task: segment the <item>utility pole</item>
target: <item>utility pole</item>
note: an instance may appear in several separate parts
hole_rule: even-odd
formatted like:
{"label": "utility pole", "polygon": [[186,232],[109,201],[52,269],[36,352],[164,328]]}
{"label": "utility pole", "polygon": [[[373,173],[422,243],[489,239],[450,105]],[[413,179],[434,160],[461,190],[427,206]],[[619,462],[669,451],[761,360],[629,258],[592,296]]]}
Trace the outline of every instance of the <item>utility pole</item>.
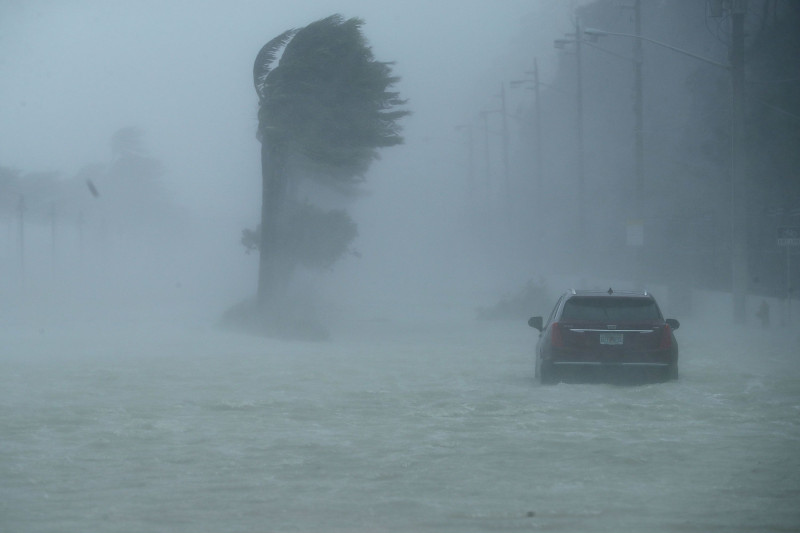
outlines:
{"label": "utility pole", "polygon": [[55,278],[57,262],[56,257],[57,246],[56,248],[57,234],[57,218],[56,207],[54,203],[51,207],[51,251],[52,273]]}
{"label": "utility pole", "polygon": [[[635,170],[635,199],[633,213],[635,220],[631,222],[642,227],[642,236],[644,231],[644,189],[645,183],[644,170],[644,152],[643,99],[643,40],[634,38],[634,91],[635,95],[634,108],[635,124],[634,129],[635,147],[634,152]],[[640,242],[634,244],[635,249],[634,276],[636,283],[644,285],[644,239],[640,239]],[[641,0],[636,0],[634,5],[635,35],[642,35]]]}
{"label": "utility pole", "polygon": [[514,87],[523,85],[529,82],[533,84],[532,90],[534,91],[534,142],[535,174],[534,178],[535,184],[535,194],[536,198],[534,207],[536,224],[538,228],[542,222],[541,215],[543,203],[543,169],[542,146],[542,123],[540,89],[540,84],[538,66],[538,59],[534,57],[533,70],[529,71],[525,71],[525,75],[531,75],[533,78],[527,79],[514,80],[510,82],[510,87]]}
{"label": "utility pole", "polygon": [[481,111],[480,114],[483,122],[484,136],[484,154],[485,172],[486,194],[486,199],[491,203],[491,162],[490,160],[488,116],[489,111]]}
{"label": "utility pole", "polygon": [[19,223],[19,249],[20,271],[21,280],[24,280],[25,260],[24,262],[25,251],[24,228],[24,214],[26,210],[24,196],[20,196],[18,205]]}
{"label": "utility pole", "polygon": [[487,186],[487,198],[491,198],[492,189],[491,184],[491,172],[490,149],[488,115],[491,113],[500,113],[502,117],[502,159],[505,184],[505,199],[499,198],[504,194],[498,189],[498,199],[503,204],[506,214],[510,216],[510,185],[508,155],[508,134],[504,86],[501,82],[501,92],[499,96],[501,99],[501,108],[492,110],[481,110],[480,114],[483,120],[484,133],[485,167]]}
{"label": "utility pole", "polygon": [[581,33],[580,22],[576,17],[575,26],[575,30],[577,81],[577,115],[578,149],[577,158],[578,171],[577,173],[578,183],[579,227],[579,244],[581,253],[585,253],[585,233],[586,229],[585,210],[585,161],[584,133],[583,98],[582,63],[582,43],[583,37]]}
{"label": "utility pole", "polygon": [[536,202],[537,210],[536,220],[542,221],[541,215],[541,211],[543,204],[543,174],[542,151],[541,145],[542,143],[541,105],[539,76],[538,65],[538,60],[534,57],[534,67],[533,71],[534,81],[535,107],[535,134],[536,150],[535,154],[536,160],[536,178],[537,198]]}
{"label": "utility pole", "polygon": [[[636,205],[639,206],[639,214],[641,214],[641,209],[644,197],[644,166],[643,117],[643,52],[641,39],[634,39],[634,62],[635,96],[634,110],[635,116],[635,153]],[[642,35],[641,4],[641,0],[636,0],[634,7],[635,13],[635,29],[636,35]]]}
{"label": "utility pole", "polygon": [[731,174],[732,210],[732,283],[734,324],[746,324],[746,298],[748,279],[746,188],[747,182],[744,112],[744,20],[746,9],[746,2],[742,0],[732,1],[731,17],[732,23],[731,68],[732,92],[732,136],[731,140],[732,162]]}
{"label": "utility pole", "polygon": [[466,130],[467,134],[468,165],[468,195],[470,204],[474,204],[475,188],[474,163],[474,147],[473,130],[472,125],[468,124],[457,125],[456,130]]}
{"label": "utility pole", "polygon": [[711,4],[711,16],[720,17],[725,9],[729,9],[731,16],[731,40],[729,63],[722,63],[638,34],[630,34],[586,28],[585,33],[592,36],[613,35],[632,38],[649,42],[656,45],[728,70],[731,75],[731,138],[730,177],[731,210],[730,214],[731,230],[731,264],[733,311],[733,321],[737,324],[744,324],[746,320],[748,273],[748,242],[747,187],[747,160],[745,136],[744,101],[745,76],[744,45],[744,20],[748,0],[720,0]]}
{"label": "utility pole", "polygon": [[576,163],[577,167],[576,174],[578,202],[578,234],[576,240],[580,251],[584,253],[586,224],[585,209],[585,165],[584,158],[585,154],[584,141],[583,87],[582,74],[582,48],[583,34],[579,21],[576,17],[574,34],[565,34],[570,38],[562,39],[556,39],[554,43],[556,48],[564,48],[567,43],[574,43],[576,47],[576,125],[577,139],[576,148]]}
{"label": "utility pole", "polygon": [[506,106],[505,89],[504,83],[501,82],[501,89],[500,93],[501,105],[500,111],[502,119],[502,132],[503,154],[503,166],[505,186],[505,208],[508,217],[511,213],[511,196],[508,147],[509,141]]}
{"label": "utility pole", "polygon": [[81,211],[78,216],[77,223],[79,242],[79,254],[80,266],[83,267],[84,251],[84,225],[85,223],[83,211]]}

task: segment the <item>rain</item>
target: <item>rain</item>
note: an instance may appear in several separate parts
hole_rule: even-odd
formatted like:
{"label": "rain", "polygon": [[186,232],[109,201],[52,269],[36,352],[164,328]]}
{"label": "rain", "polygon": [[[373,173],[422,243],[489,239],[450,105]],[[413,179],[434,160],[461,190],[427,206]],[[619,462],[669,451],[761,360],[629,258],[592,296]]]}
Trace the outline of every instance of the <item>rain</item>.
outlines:
{"label": "rain", "polygon": [[[788,531],[800,528],[800,364],[800,306],[795,289],[800,281],[800,135],[798,6],[789,0],[626,0],[254,1],[5,0],[0,8],[0,459],[0,532],[133,531]],[[526,324],[531,316],[548,316],[560,295],[570,288],[651,292],[666,317],[679,319],[680,378],[669,382],[537,384],[533,366],[539,332]]]}

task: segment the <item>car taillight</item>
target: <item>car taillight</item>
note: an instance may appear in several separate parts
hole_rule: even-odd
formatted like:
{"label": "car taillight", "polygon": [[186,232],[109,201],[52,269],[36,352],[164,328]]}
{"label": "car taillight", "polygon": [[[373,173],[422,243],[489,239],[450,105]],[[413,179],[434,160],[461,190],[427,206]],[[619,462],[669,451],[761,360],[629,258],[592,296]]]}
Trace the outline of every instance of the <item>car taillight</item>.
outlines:
{"label": "car taillight", "polygon": [[564,343],[560,324],[558,322],[554,322],[551,327],[551,342],[552,346],[557,347],[564,347]]}
{"label": "car taillight", "polygon": [[662,331],[662,335],[659,346],[660,349],[666,349],[671,347],[672,343],[672,332],[671,327],[667,324],[665,324]]}

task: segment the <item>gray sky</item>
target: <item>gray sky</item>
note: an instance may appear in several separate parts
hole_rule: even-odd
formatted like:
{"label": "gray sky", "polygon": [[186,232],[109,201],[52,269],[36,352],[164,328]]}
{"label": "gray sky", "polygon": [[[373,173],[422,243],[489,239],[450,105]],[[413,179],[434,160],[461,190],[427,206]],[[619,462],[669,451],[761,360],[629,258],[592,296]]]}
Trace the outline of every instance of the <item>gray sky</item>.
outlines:
{"label": "gray sky", "polygon": [[[239,262],[226,269],[229,278],[236,268],[251,269],[238,276],[248,292],[255,283],[255,257],[245,255],[238,241],[242,227],[254,227],[259,219],[261,189],[259,144],[255,138],[257,102],[252,80],[252,65],[258,51],[269,40],[289,28],[302,26],[335,13],[365,20],[363,30],[378,61],[395,61],[394,73],[402,78],[397,88],[414,114],[403,121],[405,145],[385,150],[366,176],[365,196],[347,208],[360,228],[355,246],[363,259],[338,263],[339,286],[348,286],[347,279],[371,292],[384,292],[392,282],[399,293],[468,283],[484,269],[487,281],[510,284],[482,250],[468,248],[470,229],[461,216],[468,200],[465,137],[453,126],[476,121],[480,109],[498,109],[499,84],[522,77],[537,57],[543,81],[553,72],[558,54],[551,43],[570,29],[576,1],[568,0],[338,0],[271,1],[261,0],[0,0],[0,165],[27,172],[56,171],[67,179],[86,164],[110,161],[110,137],[120,127],[135,126],[143,130],[147,149],[165,165],[164,185],[176,202],[197,213],[225,217],[219,240],[228,247],[213,256]],[[532,96],[529,91],[509,91],[509,112]]]}
{"label": "gray sky", "polygon": [[[252,62],[262,44],[285,29],[301,26],[336,12],[365,19],[364,30],[378,60],[396,61],[395,72],[403,78],[399,88],[415,115],[405,122],[408,146],[397,150],[413,150],[415,143],[452,135],[452,125],[466,121],[488,95],[478,80],[515,61],[511,56],[526,17],[542,21],[541,43],[549,48],[531,54],[556,56],[548,42],[568,25],[572,2],[557,0],[463,0],[411,1],[321,0],[278,2],[248,0],[220,1],[194,0],[125,1],[113,0],[2,0],[0,16],[0,164],[26,171],[59,171],[68,177],[86,163],[108,160],[110,135],[121,126],[140,126],[150,151],[167,165],[166,186],[187,206],[237,208],[257,195],[259,174],[258,144],[254,137],[256,122],[256,98],[252,85]],[[530,62],[518,57],[518,70],[530,67]]]}

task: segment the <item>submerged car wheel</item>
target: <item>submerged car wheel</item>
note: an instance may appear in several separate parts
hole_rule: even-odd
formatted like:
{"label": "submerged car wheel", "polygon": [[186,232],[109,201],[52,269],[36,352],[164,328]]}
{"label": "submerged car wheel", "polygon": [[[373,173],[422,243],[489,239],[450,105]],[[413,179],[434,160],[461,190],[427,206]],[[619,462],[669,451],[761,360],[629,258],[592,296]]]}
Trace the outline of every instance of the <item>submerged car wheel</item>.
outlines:
{"label": "submerged car wheel", "polygon": [[673,361],[667,366],[659,371],[657,378],[659,382],[673,381],[678,379],[678,368],[677,361]]}
{"label": "submerged car wheel", "polygon": [[537,382],[544,385],[548,385],[558,383],[555,375],[555,371],[552,364],[545,363],[540,361],[537,367]]}
{"label": "submerged car wheel", "polygon": [[677,380],[679,376],[678,365],[677,361],[673,361],[667,368],[666,376],[668,380]]}

